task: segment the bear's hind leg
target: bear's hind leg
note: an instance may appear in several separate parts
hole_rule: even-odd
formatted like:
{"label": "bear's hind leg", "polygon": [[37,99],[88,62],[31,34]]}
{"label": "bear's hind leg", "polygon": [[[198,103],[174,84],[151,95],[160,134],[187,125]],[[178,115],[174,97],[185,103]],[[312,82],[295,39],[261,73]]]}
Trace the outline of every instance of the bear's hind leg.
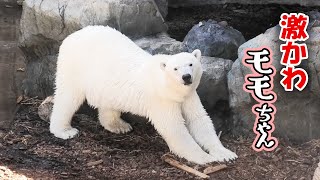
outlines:
{"label": "bear's hind leg", "polygon": [[112,110],[110,109],[99,108],[99,120],[102,126],[107,130],[111,132],[119,134],[124,133],[130,132],[132,129],[131,125],[120,118],[121,112]]}
{"label": "bear's hind leg", "polygon": [[75,128],[71,127],[71,121],[74,114],[78,109],[85,99],[85,95],[78,93],[69,93],[65,88],[62,92],[58,90],[55,95],[54,98],[54,104],[52,114],[50,120],[50,132],[54,134],[55,136],[59,138],[66,139],[73,138],[78,132],[79,131]]}

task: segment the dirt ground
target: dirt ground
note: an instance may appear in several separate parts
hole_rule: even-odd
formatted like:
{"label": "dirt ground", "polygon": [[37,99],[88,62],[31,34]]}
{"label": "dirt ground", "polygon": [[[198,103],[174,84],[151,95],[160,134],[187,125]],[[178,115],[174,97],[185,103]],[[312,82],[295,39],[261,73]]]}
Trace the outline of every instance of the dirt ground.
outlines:
{"label": "dirt ground", "polygon": [[[161,160],[161,156],[169,151],[166,144],[149,123],[131,121],[134,131],[128,134],[120,135],[111,133],[103,129],[99,124],[96,117],[91,117],[84,114],[77,114],[73,120],[73,126],[80,130],[80,136],[70,140],[60,140],[49,133],[49,124],[38,117],[37,108],[42,100],[24,100],[21,106],[12,128],[0,141],[0,178],[7,179],[14,177],[20,177],[48,179],[198,179],[197,177],[172,167]],[[240,137],[234,137],[222,134],[222,141],[225,146],[236,152],[240,156],[235,162],[227,163],[228,168],[211,175],[211,179],[305,179],[311,179],[318,162],[320,153],[320,140],[316,140],[300,145],[295,145],[280,139],[280,146],[273,152],[265,152],[257,153],[251,149],[252,138],[245,139]],[[202,171],[207,166],[198,166],[181,159],[176,159]],[[93,166],[89,164],[97,161],[101,163]]]}
{"label": "dirt ground", "polygon": [[[132,120],[133,132],[122,135],[113,134],[103,129],[99,124],[95,113],[79,113],[74,117],[73,125],[80,130],[79,136],[70,140],[60,140],[49,133],[49,124],[38,117],[37,108],[41,101],[36,98],[27,99],[21,101],[13,124],[7,133],[0,135],[0,179],[125,179],[199,179],[199,178],[166,164],[160,157],[170,150],[162,139],[148,122],[140,122]],[[233,180],[250,179],[311,179],[320,157],[320,139],[299,145],[280,139],[280,146],[273,152],[262,152],[258,153],[252,150],[251,145],[253,138],[234,137],[222,132],[222,141],[224,145],[237,153],[240,157],[234,162],[227,163],[227,169],[211,174],[209,179],[229,179]],[[274,26],[277,22],[281,12],[296,11],[300,9],[304,11],[313,9],[289,6],[267,5],[262,6],[222,5],[220,6],[210,6],[195,8],[186,8],[170,9],[167,19],[169,27],[169,34],[181,41],[190,28],[199,21],[211,18],[218,21],[225,20],[231,25],[242,32],[247,40],[263,32],[268,28]],[[10,8],[0,4],[0,13],[5,9],[21,13],[21,8]],[[198,166],[175,157],[176,159],[202,171],[207,166]]]}

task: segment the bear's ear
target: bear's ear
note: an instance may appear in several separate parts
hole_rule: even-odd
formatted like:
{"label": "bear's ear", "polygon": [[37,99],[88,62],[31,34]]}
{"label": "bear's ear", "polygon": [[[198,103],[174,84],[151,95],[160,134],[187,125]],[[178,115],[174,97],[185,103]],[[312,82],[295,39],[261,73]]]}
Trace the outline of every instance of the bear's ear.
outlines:
{"label": "bear's ear", "polygon": [[192,54],[194,56],[199,60],[201,59],[201,51],[198,49],[197,49],[193,51]]}
{"label": "bear's ear", "polygon": [[163,62],[160,63],[160,68],[163,70],[165,70],[166,64]]}

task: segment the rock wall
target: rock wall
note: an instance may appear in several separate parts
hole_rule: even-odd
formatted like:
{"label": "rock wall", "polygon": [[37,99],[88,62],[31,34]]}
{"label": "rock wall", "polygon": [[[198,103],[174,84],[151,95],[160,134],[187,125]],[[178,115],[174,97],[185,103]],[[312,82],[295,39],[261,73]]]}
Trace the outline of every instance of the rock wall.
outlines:
{"label": "rock wall", "polygon": [[231,70],[228,75],[228,85],[230,97],[229,100],[234,116],[233,118],[234,124],[233,130],[235,134],[251,134],[255,118],[251,110],[252,104],[257,104],[250,94],[243,91],[242,87],[244,83],[244,77],[252,71],[243,65],[241,61],[244,55],[245,48],[256,48],[264,46],[270,47],[273,52],[273,65],[276,69],[277,73],[274,78],[274,87],[273,91],[277,94],[277,100],[275,104],[277,111],[275,115],[275,123],[277,136],[296,141],[304,142],[311,139],[320,138],[320,133],[319,129],[320,125],[320,62],[320,23],[319,25],[320,14],[315,12],[310,15],[310,25],[307,31],[308,31],[310,38],[306,43],[308,47],[309,55],[309,59],[302,62],[301,67],[307,71],[309,75],[309,82],[306,88],[301,93],[300,91],[286,92],[280,84],[282,77],[279,73],[283,66],[280,63],[280,61],[282,54],[279,50],[280,46],[283,42],[278,39],[280,32],[280,27],[278,26],[271,28],[264,33],[250,40],[241,46],[238,51],[238,58],[233,65]]}
{"label": "rock wall", "polygon": [[228,25],[226,21],[223,21],[219,23],[211,19],[207,21],[202,21],[198,24],[193,26],[184,39],[183,46],[190,52],[196,49],[201,49],[202,55],[206,56],[223,58],[227,59],[236,60],[237,58],[237,51],[240,45],[244,43],[245,39],[242,34],[242,33]]}
{"label": "rock wall", "polygon": [[62,0],[53,1],[49,0],[25,0],[23,4],[23,11],[20,24],[21,32],[19,43],[20,48],[22,49],[27,59],[27,78],[24,84],[25,94],[32,96],[36,96],[45,97],[53,93],[53,84],[56,60],[58,49],[63,39],[71,33],[89,25],[108,25],[117,29],[131,38],[137,38],[166,31],[167,27],[159,10],[159,7],[155,4],[164,5],[161,9],[162,13],[166,14],[166,1],[140,0],[97,0],[93,1],[81,0],[74,1]]}
{"label": "rock wall", "polygon": [[11,125],[14,119],[14,114],[17,107],[17,97],[22,94],[20,86],[24,77],[24,58],[22,53],[19,49],[17,44],[19,24],[19,20],[21,13],[20,7],[13,1],[0,1],[0,138],[6,135],[3,130],[7,130]]}

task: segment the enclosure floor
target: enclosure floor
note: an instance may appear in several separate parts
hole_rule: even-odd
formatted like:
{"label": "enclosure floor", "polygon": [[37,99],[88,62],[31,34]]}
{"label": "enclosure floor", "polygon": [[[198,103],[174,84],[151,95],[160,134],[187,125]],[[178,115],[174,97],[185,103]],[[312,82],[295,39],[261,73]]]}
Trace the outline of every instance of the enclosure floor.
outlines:
{"label": "enclosure floor", "polygon": [[[95,117],[91,117],[83,114],[77,114],[73,120],[73,126],[80,130],[79,136],[70,140],[62,140],[54,137],[49,131],[49,124],[37,116],[37,108],[41,100],[24,100],[26,105],[22,105],[11,130],[0,142],[0,179],[15,176],[25,176],[29,178],[56,179],[157,179],[198,179],[194,176],[171,166],[161,160],[161,156],[169,152],[167,145],[149,123],[136,121],[130,122],[134,130],[128,134],[118,135],[104,130]],[[248,179],[252,180],[275,179],[307,179],[311,179],[320,157],[320,140],[316,140],[300,145],[293,145],[280,138],[280,146],[273,152],[262,152],[258,153],[252,150],[251,145],[253,137],[246,139],[239,137],[226,136],[222,131],[222,143],[227,147],[236,152],[239,157],[235,162],[227,163],[228,168],[210,175],[210,179],[221,180],[233,179],[237,180]],[[202,171],[206,166],[197,166],[176,157],[176,159]],[[91,167],[90,162],[101,162],[97,165]],[[1,178],[1,173],[6,174]],[[218,164],[213,162],[213,166]]]}

